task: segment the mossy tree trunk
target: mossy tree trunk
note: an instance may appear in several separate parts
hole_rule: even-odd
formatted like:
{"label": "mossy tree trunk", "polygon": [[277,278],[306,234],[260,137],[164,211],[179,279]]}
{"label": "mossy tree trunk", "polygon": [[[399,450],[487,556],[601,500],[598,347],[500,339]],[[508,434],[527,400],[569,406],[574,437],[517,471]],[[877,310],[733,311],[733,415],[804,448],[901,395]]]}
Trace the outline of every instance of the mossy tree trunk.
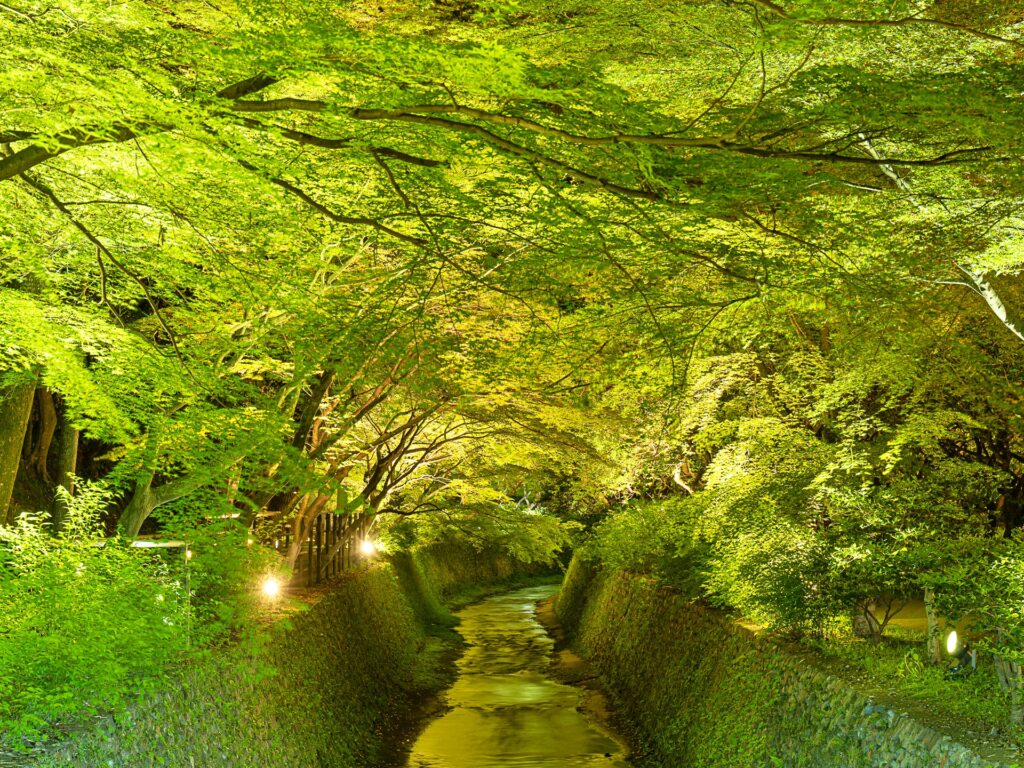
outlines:
{"label": "mossy tree trunk", "polygon": [[[197,490],[210,480],[210,476],[204,473],[196,472],[154,487],[155,472],[148,472],[137,480],[135,489],[127,505],[119,517],[118,526],[120,533],[127,538],[135,538],[150,515],[157,507],[177,500]],[[229,461],[234,461],[235,457],[229,457]]]}
{"label": "mossy tree trunk", "polygon": [[35,397],[37,408],[36,412],[38,416],[32,448],[26,459],[26,466],[32,470],[39,479],[49,484],[48,459],[58,424],[58,418],[53,395],[47,387],[41,387],[36,390]]}
{"label": "mossy tree trunk", "polygon": [[121,534],[128,538],[133,538],[137,536],[143,524],[157,505],[152,488],[154,473],[148,473],[138,480],[128,504],[122,512],[118,521],[118,527]]}
{"label": "mossy tree trunk", "polygon": [[11,500],[21,460],[22,449],[26,430],[31,412],[36,384],[35,377],[26,377],[25,379],[0,390],[0,520],[9,523],[13,520],[10,513]]}
{"label": "mossy tree trunk", "polygon": [[[66,407],[60,407],[59,412],[59,425],[56,432],[52,463],[57,486],[63,487],[69,496],[75,495],[74,476],[77,472],[78,452],[80,433],[68,420]],[[52,519],[55,532],[61,530],[67,511],[65,497],[55,492],[52,511]]]}
{"label": "mossy tree trunk", "polygon": [[994,654],[993,658],[1000,685],[1002,689],[1010,692],[1011,710],[1010,716],[1011,724],[1017,726],[1024,725],[1024,696],[1022,696],[1022,689],[1021,665],[999,654]]}

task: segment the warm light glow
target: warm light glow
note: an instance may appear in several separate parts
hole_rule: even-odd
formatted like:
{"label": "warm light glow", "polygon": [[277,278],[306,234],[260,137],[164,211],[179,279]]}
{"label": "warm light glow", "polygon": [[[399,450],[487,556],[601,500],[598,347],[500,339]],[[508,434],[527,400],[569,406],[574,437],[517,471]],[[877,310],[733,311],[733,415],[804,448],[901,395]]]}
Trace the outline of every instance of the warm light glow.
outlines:
{"label": "warm light glow", "polygon": [[268,576],[264,581],[262,585],[262,591],[265,596],[272,599],[278,597],[281,591],[281,585],[279,580],[273,576]]}
{"label": "warm light glow", "polygon": [[360,546],[360,550],[363,555],[368,556],[372,556],[376,551],[376,546],[374,542],[370,539],[366,539],[361,542]]}
{"label": "warm light glow", "polygon": [[152,540],[134,540],[130,546],[137,548],[179,548],[185,545],[185,541],[175,540],[156,541]]}
{"label": "warm light glow", "polygon": [[193,556],[193,553],[191,549],[186,549],[184,555],[186,560],[191,560]]}
{"label": "warm light glow", "polygon": [[958,648],[959,644],[958,636],[957,632],[954,630],[949,633],[947,637],[946,646],[947,651],[950,655],[955,654]]}
{"label": "warm light glow", "polygon": [[252,538],[248,538],[246,544],[247,542],[247,546],[249,546],[253,545],[254,541]]}

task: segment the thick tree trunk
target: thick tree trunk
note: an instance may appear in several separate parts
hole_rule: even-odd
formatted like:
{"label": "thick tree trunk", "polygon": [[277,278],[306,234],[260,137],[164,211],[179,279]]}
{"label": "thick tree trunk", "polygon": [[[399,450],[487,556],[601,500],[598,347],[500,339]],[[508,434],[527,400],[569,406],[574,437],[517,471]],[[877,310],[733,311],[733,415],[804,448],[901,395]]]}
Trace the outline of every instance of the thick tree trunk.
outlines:
{"label": "thick tree trunk", "polygon": [[[310,396],[305,402],[299,415],[294,433],[289,442],[294,448],[308,452],[307,442],[314,427],[318,422],[318,415],[323,407],[325,398],[334,380],[334,372],[325,370],[319,376]],[[240,518],[243,523],[250,524],[261,511],[280,512],[293,505],[298,491],[293,489],[282,493],[275,491],[250,492],[246,494],[251,503],[243,507]],[[303,390],[301,386],[296,389],[294,402],[290,406],[293,412],[299,407]],[[264,470],[264,476],[271,479],[277,471],[278,465],[276,464]]]}
{"label": "thick tree trunk", "polygon": [[9,507],[19,467],[25,434],[31,411],[36,382],[34,377],[0,390],[0,521],[7,523],[13,522]]}
{"label": "thick tree trunk", "polygon": [[294,567],[298,560],[303,543],[310,535],[317,517],[323,513],[331,497],[327,494],[320,492],[315,498],[309,495],[303,496],[293,522],[292,535],[292,540],[286,555],[286,561],[289,566]]}
{"label": "thick tree trunk", "polygon": [[298,560],[305,539],[308,535],[308,531],[305,512],[309,504],[309,495],[304,495],[300,501],[291,524],[290,542],[285,554],[285,560],[288,566],[294,569]]}
{"label": "thick tree trunk", "polygon": [[851,630],[854,636],[867,639],[872,636],[871,620],[866,616],[870,615],[870,610],[858,605],[853,611],[850,617],[851,621]]}
{"label": "thick tree trunk", "polygon": [[143,524],[157,505],[152,488],[154,474],[150,473],[137,481],[135,489],[129,502],[119,517],[118,526],[120,533],[127,538],[136,538]]}
{"label": "thick tree trunk", "polygon": [[299,416],[298,422],[291,442],[292,446],[300,450],[305,449],[308,438],[327,393],[334,380],[334,375],[332,371],[324,370],[319,377]]}
{"label": "thick tree trunk", "polygon": [[[74,476],[77,472],[78,450],[80,433],[67,419],[66,408],[61,408],[59,415],[59,425],[55,439],[53,466],[58,487],[63,487],[69,496],[73,496],[75,492],[74,481]],[[67,506],[63,496],[58,493],[54,498],[52,513],[53,529],[58,532],[62,529],[67,512]]]}
{"label": "thick tree trunk", "polygon": [[[156,508],[179,499],[210,483],[217,483],[211,473],[196,471],[188,475],[166,482],[154,488],[155,471],[149,471],[137,480],[135,489],[129,502],[119,517],[118,528],[121,535],[130,538],[136,537],[145,521]],[[238,460],[238,455],[232,453],[226,456],[223,465],[217,468],[218,472],[225,470]]]}
{"label": "thick tree trunk", "polygon": [[43,387],[36,390],[37,413],[39,418],[37,434],[28,461],[28,466],[32,468],[38,477],[48,483],[49,479],[47,467],[47,461],[58,422],[58,418],[52,393],[47,388]]}

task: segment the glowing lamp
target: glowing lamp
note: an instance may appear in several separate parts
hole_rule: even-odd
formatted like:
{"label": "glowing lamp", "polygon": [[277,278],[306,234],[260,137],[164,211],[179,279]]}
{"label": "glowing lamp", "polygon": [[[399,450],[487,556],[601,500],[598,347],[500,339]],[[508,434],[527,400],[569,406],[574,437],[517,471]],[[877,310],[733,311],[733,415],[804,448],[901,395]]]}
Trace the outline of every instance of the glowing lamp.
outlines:
{"label": "glowing lamp", "polygon": [[263,582],[261,589],[264,596],[270,599],[273,599],[279,596],[281,591],[281,585],[279,580],[273,576],[267,576]]}
{"label": "glowing lamp", "polygon": [[374,542],[370,539],[364,539],[360,545],[360,550],[363,555],[368,557],[374,555],[377,549]]}
{"label": "glowing lamp", "polygon": [[950,655],[954,655],[957,651],[959,647],[959,640],[957,632],[954,630],[948,634],[946,642],[946,650]]}
{"label": "glowing lamp", "polygon": [[193,556],[193,553],[191,549],[186,549],[184,555],[186,560],[191,560]]}

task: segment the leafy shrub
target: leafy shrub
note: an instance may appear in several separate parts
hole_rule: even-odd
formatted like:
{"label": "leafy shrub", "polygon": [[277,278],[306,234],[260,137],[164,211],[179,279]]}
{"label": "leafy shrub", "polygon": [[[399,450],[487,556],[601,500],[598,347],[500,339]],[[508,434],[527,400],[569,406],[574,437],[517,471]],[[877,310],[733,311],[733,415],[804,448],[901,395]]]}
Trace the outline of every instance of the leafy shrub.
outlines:
{"label": "leafy shrub", "polygon": [[772,629],[803,633],[821,634],[825,623],[840,610],[834,601],[831,585],[831,565],[829,544],[808,531],[795,526],[778,525],[745,533],[719,546],[708,575],[708,586],[718,603],[735,608],[755,621]]}
{"label": "leafy shrub", "polygon": [[614,569],[655,575],[693,598],[703,596],[705,591],[705,575],[709,554],[708,544],[699,537],[696,522],[697,508],[690,499],[676,497],[653,502],[631,504],[599,525],[586,547],[588,555]]}
{"label": "leafy shrub", "polygon": [[69,503],[63,535],[53,537],[45,514],[24,515],[11,527],[0,527],[0,738],[9,748],[22,749],[78,719],[119,706],[156,681],[171,660],[185,647],[186,594],[179,573],[161,557],[103,538],[98,516],[110,499],[101,486],[85,486]]}
{"label": "leafy shrub", "polygon": [[[177,535],[188,542],[191,558],[188,564],[190,643],[192,647],[216,645],[238,639],[242,635],[251,635],[264,604],[260,586],[263,575],[272,574],[283,579],[281,558],[272,550],[250,543],[246,528],[232,519],[181,531]],[[178,554],[175,558],[176,567],[183,572],[182,558]]]}

